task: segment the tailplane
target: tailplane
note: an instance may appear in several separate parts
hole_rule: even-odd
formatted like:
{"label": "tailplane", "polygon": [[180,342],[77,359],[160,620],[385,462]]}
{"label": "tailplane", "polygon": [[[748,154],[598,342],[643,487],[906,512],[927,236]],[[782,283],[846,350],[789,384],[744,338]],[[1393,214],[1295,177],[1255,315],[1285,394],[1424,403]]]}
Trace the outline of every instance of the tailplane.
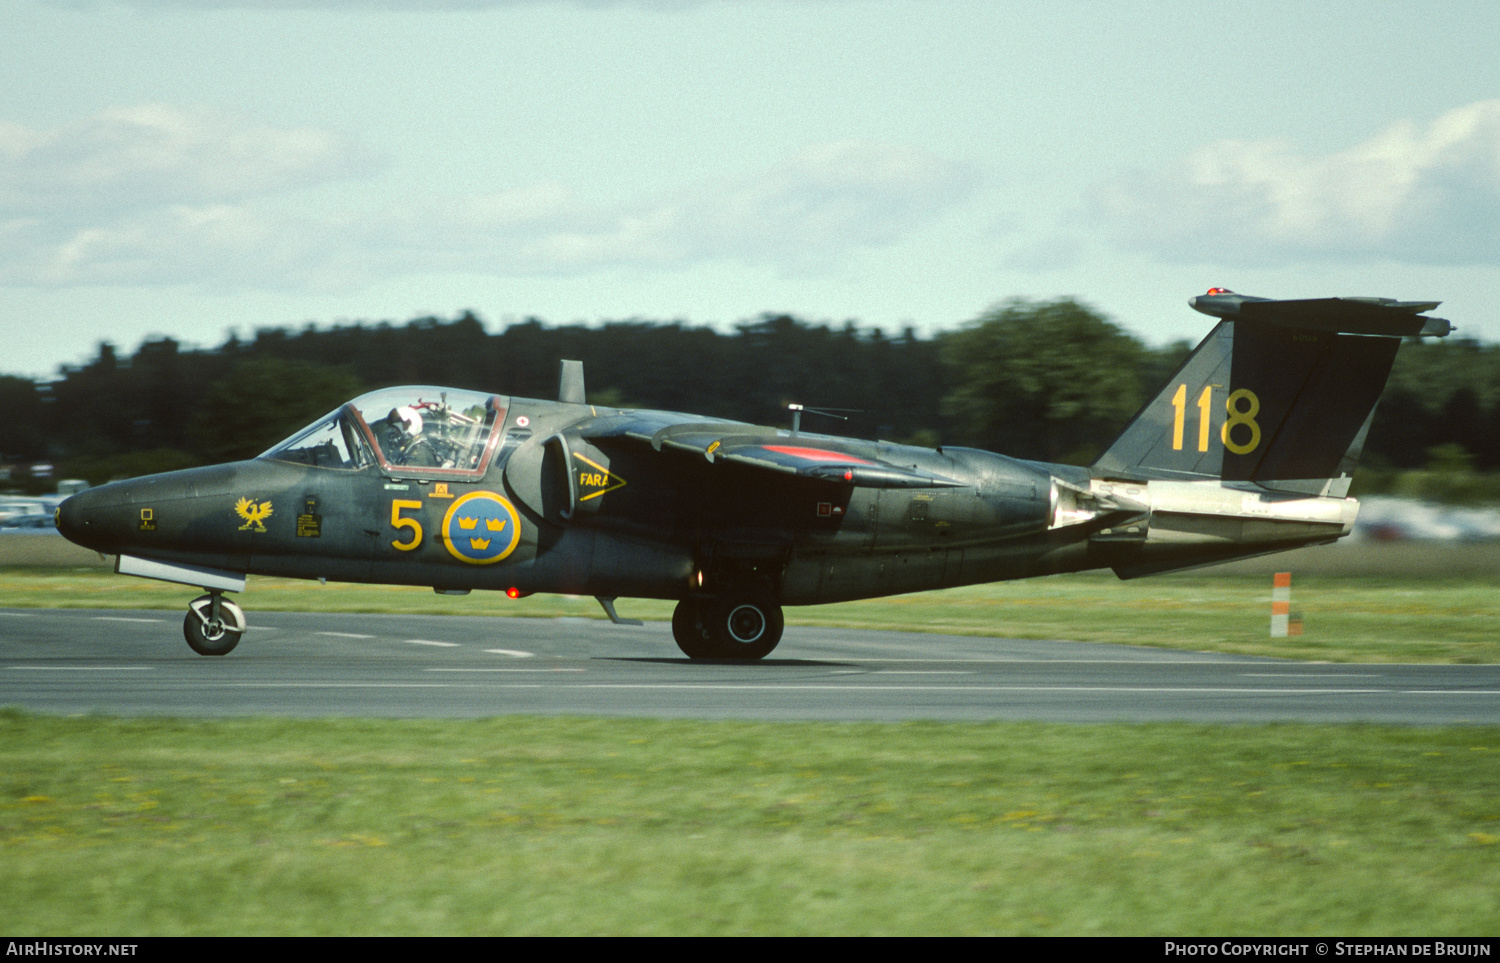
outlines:
{"label": "tailplane", "polygon": [[1253,484],[1270,491],[1344,497],[1402,336],[1445,335],[1452,330],[1448,321],[1422,315],[1439,303],[1356,298],[1281,301],[1246,297],[1221,288],[1190,300],[1192,307],[1222,319],[1162,390],[1143,408],[1093,466],[1094,476],[1133,479],[1215,480]]}

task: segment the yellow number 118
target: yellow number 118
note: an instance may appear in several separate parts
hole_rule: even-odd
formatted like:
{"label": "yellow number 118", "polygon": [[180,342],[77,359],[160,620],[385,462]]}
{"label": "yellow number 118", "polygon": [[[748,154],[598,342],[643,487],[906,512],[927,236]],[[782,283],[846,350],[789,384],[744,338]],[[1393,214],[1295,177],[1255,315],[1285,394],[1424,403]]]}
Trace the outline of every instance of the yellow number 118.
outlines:
{"label": "yellow number 118", "polygon": [[[1231,393],[1226,400],[1227,419],[1221,429],[1221,440],[1227,449],[1236,454],[1247,454],[1257,448],[1261,440],[1261,430],[1255,418],[1260,408],[1259,398],[1249,389],[1241,388]],[[1172,449],[1178,451],[1183,450],[1187,402],[1187,384],[1180,384],[1172,398],[1174,413],[1172,436]],[[1199,413],[1197,452],[1208,452],[1213,385],[1205,385],[1196,402]],[[1248,429],[1250,436],[1243,444],[1230,438],[1232,429],[1241,425]]]}

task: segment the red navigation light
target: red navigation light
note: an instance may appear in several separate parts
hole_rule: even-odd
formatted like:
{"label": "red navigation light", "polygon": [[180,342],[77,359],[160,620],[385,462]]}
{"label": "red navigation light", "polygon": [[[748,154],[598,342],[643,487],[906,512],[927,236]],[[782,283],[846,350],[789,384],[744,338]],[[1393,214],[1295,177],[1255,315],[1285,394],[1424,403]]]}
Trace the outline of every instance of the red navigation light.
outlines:
{"label": "red navigation light", "polygon": [[1211,296],[1234,293],[1230,289],[1221,287],[1212,287],[1207,291],[1207,295]]}
{"label": "red navigation light", "polygon": [[529,592],[525,592],[516,587],[512,586],[506,590],[505,594],[511,599],[517,599],[533,594]]}

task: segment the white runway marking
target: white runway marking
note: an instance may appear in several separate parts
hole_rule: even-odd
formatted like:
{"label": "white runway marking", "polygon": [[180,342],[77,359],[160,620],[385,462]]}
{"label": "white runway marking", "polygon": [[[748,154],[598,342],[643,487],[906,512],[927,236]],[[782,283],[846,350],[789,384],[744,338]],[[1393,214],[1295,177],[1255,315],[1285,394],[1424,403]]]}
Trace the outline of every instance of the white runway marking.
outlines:
{"label": "white runway marking", "polygon": [[1326,673],[1318,672],[1308,673],[1288,672],[1284,671],[1275,673],[1240,673],[1241,677],[1252,678],[1305,678],[1310,677],[1320,679],[1343,678],[1382,678],[1380,673]]}
{"label": "white runway marking", "polygon": [[316,633],[316,635],[341,638],[358,639],[369,639],[374,638],[374,636],[366,634],[326,631],[321,631]]}
{"label": "white runway marking", "polygon": [[153,667],[145,666],[40,666],[24,665],[22,666],[10,666],[9,668],[17,670],[42,671],[148,671]]}
{"label": "white runway marking", "polygon": [[502,649],[486,649],[485,652],[492,654],[503,655],[518,658],[526,658],[533,657],[534,653],[526,651]]}
{"label": "white runway marking", "polygon": [[587,670],[581,668],[565,668],[561,667],[547,668],[454,668],[430,667],[423,670],[429,672],[462,673],[552,673],[558,672],[581,673]]}
{"label": "white runway marking", "polygon": [[439,647],[459,647],[460,643],[417,639],[406,639],[404,643]]}
{"label": "white runway marking", "polygon": [[139,623],[159,623],[166,620],[152,618],[118,617],[95,616],[92,620]]}
{"label": "white runway marking", "polygon": [[914,675],[970,675],[975,674],[974,670],[888,670],[877,670],[870,674],[907,676]]}

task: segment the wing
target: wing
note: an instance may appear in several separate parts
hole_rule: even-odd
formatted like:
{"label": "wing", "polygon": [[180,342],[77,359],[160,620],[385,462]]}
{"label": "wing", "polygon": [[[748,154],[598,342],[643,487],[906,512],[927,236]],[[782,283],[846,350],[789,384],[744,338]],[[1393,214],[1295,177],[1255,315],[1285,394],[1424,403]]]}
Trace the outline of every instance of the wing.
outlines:
{"label": "wing", "polygon": [[709,420],[670,412],[636,411],[602,417],[579,427],[576,432],[587,441],[621,437],[649,445],[655,450],[671,449],[698,454],[711,463],[722,461],[754,468],[859,487],[892,488],[962,487],[964,483],[911,466],[897,465],[881,459],[878,444],[831,436],[792,432],[726,420]]}

